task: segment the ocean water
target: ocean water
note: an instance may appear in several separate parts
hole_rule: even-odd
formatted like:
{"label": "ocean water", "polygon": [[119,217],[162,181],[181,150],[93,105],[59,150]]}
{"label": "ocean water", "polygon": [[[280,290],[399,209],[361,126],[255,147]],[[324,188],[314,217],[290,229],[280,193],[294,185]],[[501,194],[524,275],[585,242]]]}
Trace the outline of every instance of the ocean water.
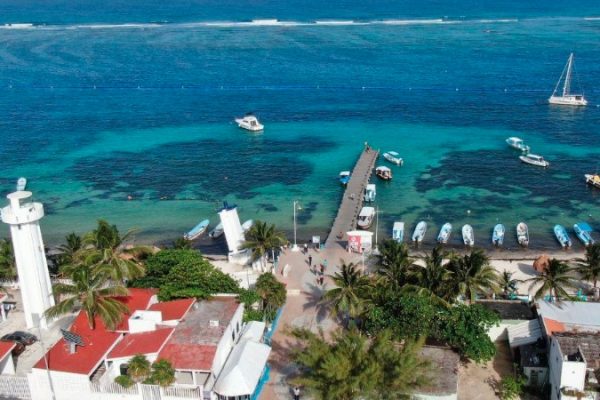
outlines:
{"label": "ocean water", "polygon": [[[421,218],[429,222],[428,240],[432,242],[443,222],[450,221],[458,232],[463,223],[473,224],[477,244],[489,244],[492,226],[500,221],[507,226],[507,245],[515,248],[514,227],[520,220],[529,223],[532,248],[556,248],[551,227],[558,222],[568,227],[584,218],[600,231],[599,191],[586,186],[582,174],[599,170],[600,140],[600,4],[596,1],[461,1],[395,2],[317,1],[147,1],[143,4],[113,0],[104,2],[28,1],[6,0],[0,6],[0,192],[10,193],[18,176],[26,176],[36,199],[46,205],[43,233],[49,244],[59,243],[66,233],[90,230],[97,218],[106,218],[123,229],[136,228],[141,241],[163,241],[178,236],[206,217],[217,223],[216,211],[224,199],[238,205],[242,219],[264,219],[292,234],[292,202],[299,199],[298,237],[325,236],[343,192],[337,181],[338,171],[351,168],[365,141],[377,149],[398,151],[405,160],[404,167],[393,167],[394,181],[377,184],[381,237],[389,235],[394,220],[404,220],[410,231]],[[591,104],[581,109],[548,106],[547,101],[571,51],[576,53],[576,84],[582,87]],[[547,171],[523,164],[503,140],[517,135],[552,163]],[[253,110],[267,126],[263,134],[247,134],[232,123],[234,117]],[[451,244],[460,245],[459,234],[454,234]]]}

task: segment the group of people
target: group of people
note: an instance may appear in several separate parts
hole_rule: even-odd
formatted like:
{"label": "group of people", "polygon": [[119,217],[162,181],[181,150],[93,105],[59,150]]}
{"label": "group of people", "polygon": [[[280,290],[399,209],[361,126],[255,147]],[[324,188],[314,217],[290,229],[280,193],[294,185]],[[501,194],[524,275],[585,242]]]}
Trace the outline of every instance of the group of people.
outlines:
{"label": "group of people", "polygon": [[317,284],[322,286],[324,283],[324,277],[325,269],[327,264],[327,260],[324,260],[318,267],[317,264],[312,265],[313,259],[312,255],[309,255],[307,261],[310,269],[312,273],[316,275],[316,280]]}

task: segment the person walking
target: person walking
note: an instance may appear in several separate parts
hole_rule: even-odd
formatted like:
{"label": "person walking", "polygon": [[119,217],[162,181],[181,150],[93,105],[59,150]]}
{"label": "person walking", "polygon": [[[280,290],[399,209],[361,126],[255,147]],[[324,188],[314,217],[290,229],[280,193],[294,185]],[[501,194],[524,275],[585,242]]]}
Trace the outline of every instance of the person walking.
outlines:
{"label": "person walking", "polygon": [[309,255],[308,258],[308,263],[310,267],[312,264],[312,255]]}
{"label": "person walking", "polygon": [[308,252],[308,245],[306,242],[304,245],[304,253],[307,254]]}
{"label": "person walking", "polygon": [[299,400],[300,398],[300,388],[296,386],[293,390],[293,392],[294,400]]}

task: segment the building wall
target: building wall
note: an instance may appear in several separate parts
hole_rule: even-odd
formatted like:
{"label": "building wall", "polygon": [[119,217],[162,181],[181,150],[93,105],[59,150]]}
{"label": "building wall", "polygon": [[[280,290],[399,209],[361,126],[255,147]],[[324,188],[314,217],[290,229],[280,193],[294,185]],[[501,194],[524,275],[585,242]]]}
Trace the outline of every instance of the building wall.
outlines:
{"label": "building wall", "polygon": [[560,399],[560,389],[566,387],[584,391],[586,372],[586,362],[577,362],[565,360],[562,352],[558,343],[555,339],[551,339],[549,360],[550,376],[549,382],[551,385],[551,393],[550,400],[556,400]]}
{"label": "building wall", "polygon": [[504,340],[508,340],[507,329],[509,327],[523,322],[525,321],[519,320],[501,320],[498,326],[491,327],[488,331],[488,335],[493,342]]}
{"label": "building wall", "polygon": [[12,354],[8,354],[4,359],[0,361],[0,374],[5,375],[14,375],[15,373],[15,368],[13,359]]}
{"label": "building wall", "polygon": [[[242,331],[242,326],[244,309],[244,305],[240,304],[229,324],[225,330],[218,344],[212,366],[212,372],[217,378],[220,373],[235,343],[238,339]],[[232,332],[236,329],[235,339],[232,336]],[[240,328],[238,333],[236,328],[238,325]]]}

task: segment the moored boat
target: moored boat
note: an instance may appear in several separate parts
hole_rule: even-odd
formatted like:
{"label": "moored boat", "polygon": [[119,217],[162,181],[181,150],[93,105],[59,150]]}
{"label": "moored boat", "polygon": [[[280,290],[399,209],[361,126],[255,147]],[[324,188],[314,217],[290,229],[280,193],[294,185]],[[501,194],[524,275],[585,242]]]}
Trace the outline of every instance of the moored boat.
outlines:
{"label": "moored boat", "polygon": [[389,151],[384,153],[383,152],[383,156],[386,160],[399,166],[403,166],[403,159],[398,155],[400,154],[394,151]]}
{"label": "moored boat", "polygon": [[204,219],[206,220],[203,220],[199,223],[191,230],[185,234],[183,235],[184,239],[189,240],[193,240],[197,238],[203,234],[207,229],[209,224],[209,219]]}
{"label": "moored boat", "polygon": [[364,201],[368,202],[372,202],[375,201],[376,195],[376,185],[374,184],[367,184],[365,188],[364,197]]}
{"label": "moored boat", "polygon": [[358,217],[357,224],[358,228],[361,229],[365,230],[369,228],[372,224],[374,219],[375,213],[375,208],[373,207],[363,207],[360,212]]}
{"label": "moored boat", "polygon": [[224,231],[222,222],[221,224],[220,222],[216,227],[209,232],[209,237],[213,239],[216,239],[223,235]]}
{"label": "moored boat", "polygon": [[19,191],[24,191],[26,187],[27,183],[27,179],[24,177],[20,177],[17,181],[16,190]]}
{"label": "moored boat", "polygon": [[391,180],[392,178],[392,172],[390,168],[383,166],[378,166],[375,171],[376,176],[383,180]]}
{"label": "moored boat", "polygon": [[595,242],[591,235],[592,229],[590,225],[586,222],[577,222],[573,227],[575,232],[577,236],[582,242],[585,246],[589,246]]}
{"label": "moored boat", "polygon": [[420,221],[416,226],[414,231],[412,237],[413,242],[419,243],[422,242],[427,229],[427,223],[424,221]]}
{"label": "moored boat", "polygon": [[591,185],[597,188],[600,188],[600,175],[596,174],[585,174],[586,183]]}
{"label": "moored boat", "polygon": [[264,129],[264,125],[263,125],[258,121],[257,117],[251,114],[248,114],[241,118],[235,118],[235,121],[238,125],[241,128],[249,131],[256,132],[262,131]]}
{"label": "moored boat", "polygon": [[241,225],[243,233],[245,233],[253,226],[254,222],[251,218],[250,220],[247,220]]}
{"label": "moored boat", "polygon": [[533,154],[529,153],[531,154],[525,154],[520,156],[519,159],[523,162],[532,165],[543,167],[545,168],[549,166],[551,164],[547,161],[542,157],[543,156]]}
{"label": "moored boat", "polygon": [[553,230],[556,237],[558,241],[561,245],[563,248],[567,248],[571,247],[571,241],[568,234],[566,229],[561,225],[558,224],[554,226]]}
{"label": "moored boat", "polygon": [[530,147],[524,144],[524,142],[521,138],[515,137],[510,137],[506,139],[506,143],[511,147],[520,151],[528,153],[530,149]]}
{"label": "moored boat", "polygon": [[399,243],[403,242],[404,232],[404,226],[405,226],[404,222],[395,221],[393,226],[392,235],[392,239]]}
{"label": "moored boat", "polygon": [[[586,106],[588,103],[583,94],[572,94],[570,91],[571,88],[572,74],[574,70],[574,55],[571,53],[560,77],[551,96],[548,100],[549,104],[576,106]],[[562,93],[558,93],[560,84],[563,81]]]}
{"label": "moored boat", "polygon": [[529,245],[529,241],[528,226],[523,222],[521,222],[517,225],[516,229],[517,235],[517,239],[520,246],[526,247]]}
{"label": "moored boat", "polygon": [[502,246],[505,234],[505,226],[502,224],[496,224],[493,230],[492,239],[492,243],[496,246]]}
{"label": "moored boat", "polygon": [[462,233],[463,241],[466,246],[474,246],[475,241],[474,236],[474,232],[472,226],[468,224],[465,224],[462,228]]}
{"label": "moored boat", "polygon": [[345,186],[347,185],[350,179],[351,174],[350,171],[341,171],[339,175],[339,179],[341,184]]}
{"label": "moored boat", "polygon": [[447,243],[450,237],[452,230],[452,225],[449,223],[445,223],[440,230],[440,231],[437,238],[438,243],[445,244]]}

